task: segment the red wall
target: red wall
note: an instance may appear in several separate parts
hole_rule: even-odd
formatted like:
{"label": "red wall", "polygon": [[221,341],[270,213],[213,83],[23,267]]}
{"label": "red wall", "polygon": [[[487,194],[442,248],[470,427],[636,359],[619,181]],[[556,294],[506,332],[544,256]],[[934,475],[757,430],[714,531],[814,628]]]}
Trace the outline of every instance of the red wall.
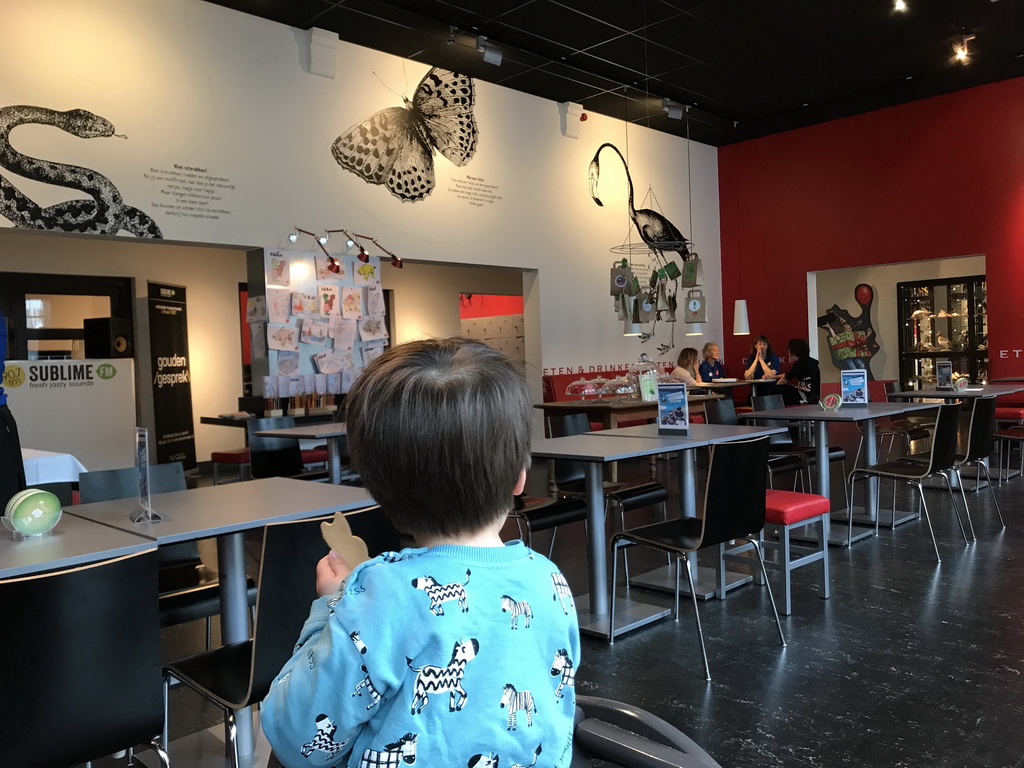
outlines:
{"label": "red wall", "polygon": [[807,334],[806,272],[811,271],[984,253],[987,257],[990,377],[1024,375],[1024,78],[1018,78],[721,148],[719,154],[725,354],[733,371],[747,352],[752,338],[731,335],[734,299],[747,299],[752,334],[766,333],[777,349],[784,349],[786,339]]}
{"label": "red wall", "polygon": [[469,319],[473,318],[524,314],[524,301],[522,296],[493,295],[483,294],[460,294],[460,319]]}

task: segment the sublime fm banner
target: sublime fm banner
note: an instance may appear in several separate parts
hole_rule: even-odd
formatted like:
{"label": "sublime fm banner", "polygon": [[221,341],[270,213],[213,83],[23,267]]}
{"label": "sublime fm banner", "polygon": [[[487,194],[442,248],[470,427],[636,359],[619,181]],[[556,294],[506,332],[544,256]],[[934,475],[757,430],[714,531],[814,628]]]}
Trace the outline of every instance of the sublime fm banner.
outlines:
{"label": "sublime fm banner", "polygon": [[196,457],[187,330],[186,296],[184,287],[148,282],[149,326],[152,372],[152,385],[155,421],[155,433],[150,441],[156,450],[156,463],[181,461],[186,470],[196,467]]}

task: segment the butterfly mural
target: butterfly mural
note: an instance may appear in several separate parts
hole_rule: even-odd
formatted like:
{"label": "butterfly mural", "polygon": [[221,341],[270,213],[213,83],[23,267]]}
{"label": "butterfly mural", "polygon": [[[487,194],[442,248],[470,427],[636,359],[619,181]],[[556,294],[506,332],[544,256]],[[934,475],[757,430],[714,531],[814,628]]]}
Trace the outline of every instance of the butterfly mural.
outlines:
{"label": "butterfly mural", "polygon": [[431,68],[420,82],[412,99],[405,98],[405,107],[387,107],[353,126],[335,140],[331,151],[338,164],[371,184],[383,185],[403,202],[416,202],[430,195],[436,183],[433,156],[435,150],[457,166],[464,166],[472,159],[477,147],[478,130],[473,112],[475,97],[473,81],[470,77],[439,68]]}

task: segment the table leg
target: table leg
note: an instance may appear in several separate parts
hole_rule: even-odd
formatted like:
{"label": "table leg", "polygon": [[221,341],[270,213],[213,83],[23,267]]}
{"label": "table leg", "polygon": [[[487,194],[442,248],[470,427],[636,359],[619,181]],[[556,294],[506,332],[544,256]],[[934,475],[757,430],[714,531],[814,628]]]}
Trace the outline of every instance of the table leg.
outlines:
{"label": "table leg", "polygon": [[[220,535],[217,541],[221,612],[221,636],[224,644],[243,642],[250,638],[249,611],[247,596],[244,542],[244,532]],[[240,757],[251,755],[254,750],[252,708],[235,710],[237,749]]]}
{"label": "table leg", "polygon": [[[588,514],[587,529],[588,567],[590,593],[576,598],[577,615],[581,633],[608,638],[610,620],[608,586],[605,500],[602,478],[604,465],[589,461],[586,465],[586,483]],[[628,597],[618,597],[615,606],[615,636],[663,617],[670,615],[671,609],[646,604]]]}
{"label": "table leg", "polygon": [[340,437],[331,437],[327,439],[328,453],[328,461],[329,481],[333,484],[340,484],[341,480],[341,441]]}
{"label": "table leg", "polygon": [[[831,506],[828,425],[826,421],[820,420],[815,422],[816,435],[815,440],[815,458],[817,465],[818,494],[830,500]],[[854,527],[852,516],[845,521],[849,524],[845,529],[840,526],[829,526],[829,543],[848,547],[852,542],[873,535],[873,528]],[[868,420],[864,439],[866,444],[865,455],[869,465],[875,463],[875,436],[874,419]],[[877,498],[877,480],[870,480],[868,487],[868,506],[873,510],[873,499]],[[853,510],[848,510],[849,515]]]}

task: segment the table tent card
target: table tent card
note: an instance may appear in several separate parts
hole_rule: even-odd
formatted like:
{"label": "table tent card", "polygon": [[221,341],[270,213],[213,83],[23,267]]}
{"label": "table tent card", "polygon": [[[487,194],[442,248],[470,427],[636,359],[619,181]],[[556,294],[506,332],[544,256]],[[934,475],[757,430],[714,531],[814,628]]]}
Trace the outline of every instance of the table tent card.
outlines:
{"label": "table tent card", "polygon": [[687,389],[685,383],[679,382],[658,382],[657,387],[658,417],[658,434],[677,435],[688,435],[689,418],[687,398]]}
{"label": "table tent card", "polygon": [[867,373],[866,369],[840,370],[841,382],[841,401],[843,405],[867,405],[868,401]]}
{"label": "table tent card", "polygon": [[936,360],[935,364],[936,374],[936,388],[942,390],[951,390],[955,387],[953,385],[952,364],[950,360]]}

